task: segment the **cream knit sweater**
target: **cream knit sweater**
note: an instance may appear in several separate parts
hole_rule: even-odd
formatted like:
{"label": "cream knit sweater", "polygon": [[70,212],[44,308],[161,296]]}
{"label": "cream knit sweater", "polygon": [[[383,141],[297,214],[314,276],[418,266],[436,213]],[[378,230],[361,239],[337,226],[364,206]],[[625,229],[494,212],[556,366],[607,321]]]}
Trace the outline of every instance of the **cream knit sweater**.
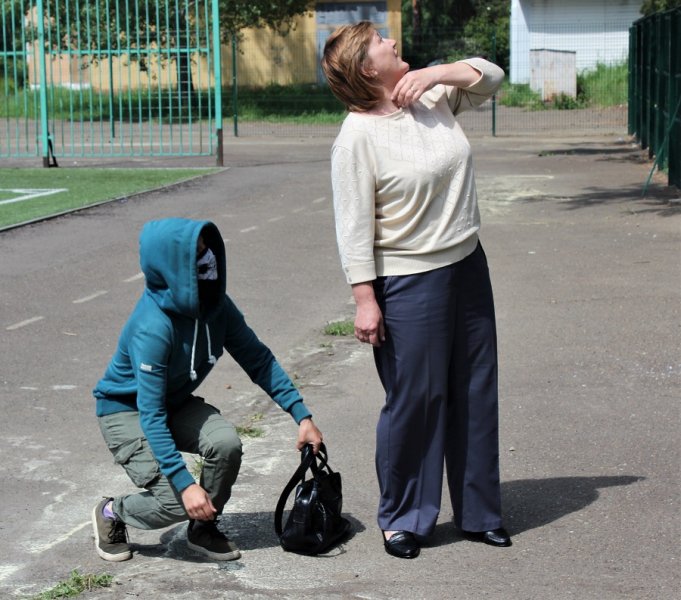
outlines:
{"label": "cream knit sweater", "polygon": [[480,223],[470,145],[454,115],[464,110],[479,106],[497,90],[503,80],[504,73],[499,67],[479,57],[463,61],[482,73],[478,81],[466,88],[437,85],[422,96],[416,104],[385,116],[375,116],[358,113],[349,113],[332,147],[332,182],[337,239],[341,261],[348,283],[353,284],[374,280],[377,276],[404,275],[428,271],[462,260],[475,250]]}

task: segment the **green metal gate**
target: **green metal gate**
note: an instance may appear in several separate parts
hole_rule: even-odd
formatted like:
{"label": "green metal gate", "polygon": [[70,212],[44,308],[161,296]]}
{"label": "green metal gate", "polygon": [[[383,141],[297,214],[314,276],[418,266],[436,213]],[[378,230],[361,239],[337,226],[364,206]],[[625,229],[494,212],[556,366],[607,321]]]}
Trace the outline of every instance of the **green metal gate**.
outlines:
{"label": "green metal gate", "polygon": [[0,157],[41,157],[45,166],[56,165],[56,157],[118,157],[216,155],[218,164],[222,163],[221,63],[218,0],[0,0]]}

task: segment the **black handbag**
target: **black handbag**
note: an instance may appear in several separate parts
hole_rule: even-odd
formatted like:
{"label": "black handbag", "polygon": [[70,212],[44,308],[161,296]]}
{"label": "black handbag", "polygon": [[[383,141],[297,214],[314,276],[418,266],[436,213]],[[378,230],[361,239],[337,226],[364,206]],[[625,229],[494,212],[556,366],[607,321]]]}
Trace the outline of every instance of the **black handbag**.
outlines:
{"label": "black handbag", "polygon": [[[339,542],[350,532],[351,526],[348,520],[341,515],[342,505],[342,486],[340,473],[333,471],[328,464],[328,454],[323,443],[317,455],[313,454],[312,448],[309,444],[302,449],[300,465],[284,489],[277,504],[275,514],[275,530],[284,550],[301,554],[312,555],[323,553]],[[282,518],[285,505],[295,486],[296,490],[294,504],[282,529]],[[311,472],[311,478],[305,479],[308,468]]]}

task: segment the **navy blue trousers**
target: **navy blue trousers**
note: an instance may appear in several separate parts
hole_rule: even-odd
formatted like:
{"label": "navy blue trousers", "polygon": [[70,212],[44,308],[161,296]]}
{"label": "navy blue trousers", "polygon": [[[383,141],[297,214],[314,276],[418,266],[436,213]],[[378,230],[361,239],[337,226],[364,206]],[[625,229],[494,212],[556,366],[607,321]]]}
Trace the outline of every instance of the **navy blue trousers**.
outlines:
{"label": "navy blue trousers", "polygon": [[431,535],[439,514],[445,465],[456,527],[469,531],[485,531],[502,526],[499,472],[497,359],[496,329],[493,298],[486,258],[479,244],[473,253],[458,263],[416,275],[380,277],[373,284],[384,318],[387,340],[378,348],[374,348],[374,358],[386,396],[377,427],[376,464],[380,493],[378,524],[382,530],[405,530],[421,535]]}

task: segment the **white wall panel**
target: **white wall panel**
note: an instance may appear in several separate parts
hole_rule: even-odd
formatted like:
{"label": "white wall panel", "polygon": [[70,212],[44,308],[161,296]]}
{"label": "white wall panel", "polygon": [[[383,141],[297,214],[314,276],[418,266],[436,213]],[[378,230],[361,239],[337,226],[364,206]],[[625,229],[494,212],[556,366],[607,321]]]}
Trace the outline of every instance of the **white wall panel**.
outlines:
{"label": "white wall panel", "polygon": [[578,72],[594,69],[598,63],[613,64],[624,62],[628,56],[628,29],[632,22],[641,17],[640,8],[643,0],[512,0],[511,25],[511,66],[510,71],[512,83],[530,83],[530,50],[541,50],[571,51],[576,53],[576,68]]}

